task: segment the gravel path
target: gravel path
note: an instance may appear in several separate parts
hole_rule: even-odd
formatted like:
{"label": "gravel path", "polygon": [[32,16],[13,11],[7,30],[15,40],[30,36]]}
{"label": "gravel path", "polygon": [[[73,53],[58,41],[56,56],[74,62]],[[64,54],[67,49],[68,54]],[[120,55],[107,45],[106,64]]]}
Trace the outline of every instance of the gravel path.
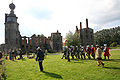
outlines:
{"label": "gravel path", "polygon": [[110,51],[115,50],[120,50],[120,49],[110,49]]}

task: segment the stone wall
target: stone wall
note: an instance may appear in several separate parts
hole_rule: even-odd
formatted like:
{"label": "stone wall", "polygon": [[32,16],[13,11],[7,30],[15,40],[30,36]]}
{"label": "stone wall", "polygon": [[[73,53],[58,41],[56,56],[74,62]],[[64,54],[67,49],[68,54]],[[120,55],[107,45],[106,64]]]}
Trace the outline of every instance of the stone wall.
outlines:
{"label": "stone wall", "polygon": [[62,37],[60,32],[59,34],[58,30],[56,33],[51,33],[51,37],[50,44],[53,52],[58,52],[62,50]]}

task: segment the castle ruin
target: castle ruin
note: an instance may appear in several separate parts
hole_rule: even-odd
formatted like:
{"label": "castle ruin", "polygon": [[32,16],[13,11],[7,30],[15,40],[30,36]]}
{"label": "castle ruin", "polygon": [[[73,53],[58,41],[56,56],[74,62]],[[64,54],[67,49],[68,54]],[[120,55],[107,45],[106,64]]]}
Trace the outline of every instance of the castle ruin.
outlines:
{"label": "castle ruin", "polygon": [[86,28],[82,28],[82,22],[80,22],[80,27],[79,31],[77,25],[76,28],[76,32],[78,32],[80,36],[80,41],[82,46],[93,45],[94,45],[94,34],[93,29],[88,27],[88,19],[86,19]]}
{"label": "castle ruin", "polygon": [[42,50],[46,50],[45,49],[52,51],[50,52],[57,52],[62,50],[62,38],[61,33],[58,32],[58,31],[55,33],[51,33],[51,36],[48,38],[43,35],[38,35],[36,36],[35,34],[30,37],[25,36],[21,36],[20,34],[19,27],[19,23],[17,21],[18,17],[16,17],[16,15],[14,13],[15,6],[12,2],[9,6],[10,10],[11,10],[9,14],[5,14],[5,24],[4,22],[5,26],[5,44],[2,44],[1,47],[2,51],[8,52],[9,49],[19,49],[19,48],[23,50],[24,53],[31,52],[36,52],[36,48],[39,47],[41,47]]}

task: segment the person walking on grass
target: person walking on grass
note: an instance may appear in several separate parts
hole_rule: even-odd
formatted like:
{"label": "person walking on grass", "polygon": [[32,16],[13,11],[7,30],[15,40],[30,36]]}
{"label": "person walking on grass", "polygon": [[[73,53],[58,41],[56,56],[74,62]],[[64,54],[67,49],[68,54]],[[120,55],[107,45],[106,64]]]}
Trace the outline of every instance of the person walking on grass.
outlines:
{"label": "person walking on grass", "polygon": [[84,56],[84,59],[86,59],[85,54],[85,48],[83,47],[81,47],[81,58],[82,60]]}
{"label": "person walking on grass", "polygon": [[109,47],[108,49],[107,44],[104,44],[105,48],[104,46],[104,58],[105,60],[107,55],[108,58],[108,60],[110,55],[109,52]]}
{"label": "person walking on grass", "polygon": [[15,53],[13,48],[12,53],[12,59],[14,62],[14,55]]}
{"label": "person walking on grass", "polygon": [[92,45],[91,44],[92,49],[91,47],[91,54],[94,60],[95,58],[95,47]]}
{"label": "person walking on grass", "polygon": [[12,60],[12,53],[10,48],[9,51],[9,60]]}
{"label": "person walking on grass", "polygon": [[67,49],[67,57],[69,63],[70,61],[70,56],[69,58],[70,54],[70,46],[68,46]]}
{"label": "person walking on grass", "polygon": [[64,51],[63,55],[61,59],[63,59],[65,56],[65,59],[67,59],[66,54],[67,54],[67,50],[66,46],[64,46],[63,51]]}
{"label": "person walking on grass", "polygon": [[72,59],[74,59],[74,46],[71,46],[70,51]]}
{"label": "person walking on grass", "polygon": [[96,45],[97,50],[96,51],[97,58],[98,66],[102,65],[104,68],[104,63],[100,60],[102,60],[101,55],[102,57],[102,51],[99,47],[99,45]]}
{"label": "person walking on grass", "polygon": [[14,51],[14,56],[16,61],[17,52],[16,48]]}
{"label": "person walking on grass", "polygon": [[40,71],[43,71],[43,67],[42,63],[44,59],[44,53],[40,48],[39,46],[37,49],[37,54],[36,61],[40,62],[39,63],[39,65]]}
{"label": "person walking on grass", "polygon": [[91,59],[90,55],[91,53],[91,49],[89,45],[87,47],[87,53],[88,59]]}

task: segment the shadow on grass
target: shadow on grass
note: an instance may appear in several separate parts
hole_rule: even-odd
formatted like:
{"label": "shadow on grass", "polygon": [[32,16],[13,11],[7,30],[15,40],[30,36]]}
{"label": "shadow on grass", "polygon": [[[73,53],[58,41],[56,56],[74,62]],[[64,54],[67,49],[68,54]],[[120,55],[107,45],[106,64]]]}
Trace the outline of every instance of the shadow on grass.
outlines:
{"label": "shadow on grass", "polygon": [[119,69],[120,71],[120,67],[105,67],[103,68],[110,69]]}
{"label": "shadow on grass", "polygon": [[46,74],[45,75],[55,78],[62,79],[64,78],[60,77],[62,76],[57,74],[44,71],[42,72]]}
{"label": "shadow on grass", "polygon": [[101,61],[111,61],[116,62],[120,62],[120,59],[104,59]]}
{"label": "shadow on grass", "polygon": [[72,59],[70,60],[76,61],[80,61],[82,59]]}
{"label": "shadow on grass", "polygon": [[82,62],[71,62],[74,63],[84,63]]}
{"label": "shadow on grass", "polygon": [[14,60],[12,61],[16,62],[18,61]]}
{"label": "shadow on grass", "polygon": [[26,61],[26,59],[24,58],[22,58],[22,61]]}

